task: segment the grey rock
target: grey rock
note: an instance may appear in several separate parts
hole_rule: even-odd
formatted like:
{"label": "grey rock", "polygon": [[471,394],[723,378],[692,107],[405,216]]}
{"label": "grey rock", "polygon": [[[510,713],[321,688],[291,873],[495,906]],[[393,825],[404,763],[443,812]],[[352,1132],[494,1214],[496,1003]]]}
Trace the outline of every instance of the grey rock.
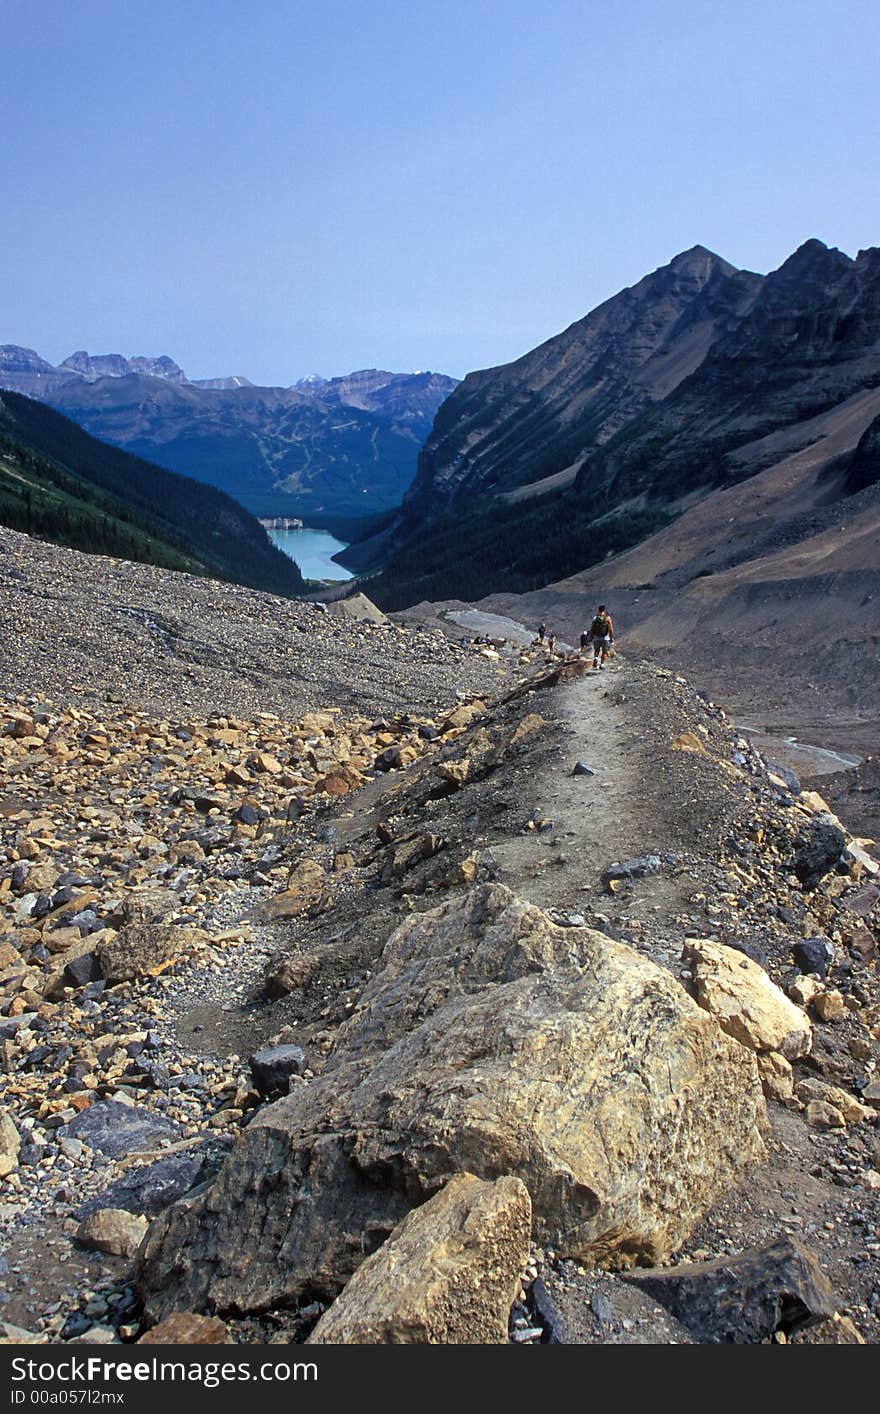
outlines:
{"label": "grey rock", "polygon": [[663,862],[659,854],[651,854],[619,863],[613,863],[604,870],[601,878],[603,885],[618,880],[628,881],[643,878],[660,870]]}
{"label": "grey rock", "polygon": [[767,761],[767,770],[782,780],[793,794],[800,794],[802,788],[801,783],[797,775],[789,769],[774,761]]}
{"label": "grey rock", "polygon": [[288,1044],[264,1048],[250,1056],[249,1063],[255,1087],[263,1097],[277,1097],[288,1093],[290,1080],[292,1076],[301,1074],[306,1062],[305,1055],[301,1048],[295,1045]]}
{"label": "grey rock", "polygon": [[580,759],[575,765],[572,772],[572,776],[583,776],[592,777],[596,775],[596,771]]}
{"label": "grey rock", "polygon": [[180,1137],[177,1126],[139,1106],[123,1104],[115,1100],[98,1101],[77,1115],[66,1128],[68,1136],[80,1139],[92,1148],[112,1158],[120,1158],[129,1153],[157,1147],[163,1139],[172,1141]]}
{"label": "grey rock", "polygon": [[556,1304],[541,1277],[537,1277],[527,1291],[527,1305],[535,1324],[541,1328],[542,1333],[541,1342],[546,1344],[565,1343],[565,1329],[563,1319]]}
{"label": "grey rock", "polygon": [[64,970],[64,983],[76,987],[83,987],[93,982],[101,980],[101,969],[96,952],[86,952],[72,958]]}
{"label": "grey rock", "polygon": [[808,974],[816,974],[824,980],[835,956],[833,945],[821,936],[797,941],[792,948],[794,959],[801,972]]}
{"label": "grey rock", "polygon": [[14,891],[18,893],[24,888],[31,868],[30,862],[23,860],[19,860],[13,866],[11,880],[11,884]]}
{"label": "grey rock", "polygon": [[632,1272],[624,1278],[640,1287],[675,1315],[702,1343],[760,1343],[779,1331],[788,1334],[811,1320],[832,1316],[836,1308],[835,1296],[815,1256],[797,1241],[786,1236],[765,1247],[698,1264],[685,1264],[675,1268]]}
{"label": "grey rock", "polygon": [[18,1031],[31,1029],[36,1019],[36,1013],[23,1013],[17,1016],[0,1018],[0,1040],[6,1040],[15,1036]]}
{"label": "grey rock", "polygon": [[95,1197],[89,1200],[78,1212],[82,1219],[100,1208],[113,1208],[152,1217],[183,1197],[199,1184],[209,1169],[205,1152],[196,1150],[173,1154],[140,1167],[131,1167],[117,1180]]}
{"label": "grey rock", "polygon": [[394,745],[388,747],[377,755],[374,764],[376,768],[384,772],[399,769],[403,763],[401,746]]}

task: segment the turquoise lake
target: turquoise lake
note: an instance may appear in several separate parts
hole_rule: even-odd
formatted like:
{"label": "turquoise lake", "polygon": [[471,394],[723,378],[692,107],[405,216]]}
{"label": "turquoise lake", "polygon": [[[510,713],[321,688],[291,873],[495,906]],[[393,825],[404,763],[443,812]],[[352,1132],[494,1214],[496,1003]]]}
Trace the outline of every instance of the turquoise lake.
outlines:
{"label": "turquoise lake", "polygon": [[326,531],[305,527],[297,529],[268,531],[270,538],[283,552],[296,561],[304,577],[310,579],[348,580],[353,577],[351,572],[332,561],[331,556],[345,548],[346,542],[341,542]]}

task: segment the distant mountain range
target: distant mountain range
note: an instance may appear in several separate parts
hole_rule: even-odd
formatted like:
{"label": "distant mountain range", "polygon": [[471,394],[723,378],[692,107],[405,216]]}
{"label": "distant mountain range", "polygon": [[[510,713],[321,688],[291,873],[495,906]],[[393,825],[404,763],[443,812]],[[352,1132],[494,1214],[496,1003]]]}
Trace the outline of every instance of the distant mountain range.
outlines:
{"label": "distant mountain range", "polygon": [[861,251],[855,260],[812,239],[767,277],[739,270],[697,245],[512,364],[468,375],[439,410],[399,517],[380,537],[352,547],[343,558],[355,569],[385,563],[385,572],[370,588],[386,608],[451,597],[473,599],[494,591],[528,591],[583,570],[635,545],[725,489],[781,467],[772,516],[753,524],[747,491],[737,503],[737,516],[715,526],[707,509],[699,532],[713,548],[705,562],[697,543],[682,544],[682,574],[715,572],[748,555],[758,534],[762,542],[797,533],[792,526],[880,480],[880,249]]}
{"label": "distant mountain range", "polygon": [[93,438],[73,422],[36,400],[7,391],[0,394],[0,524],[52,542],[82,550],[225,579],[286,596],[302,593],[306,586],[295,563],[272,544],[262,526],[242,507],[217,489],[168,471]]}
{"label": "distant mountain range", "polygon": [[92,355],[80,350],[55,367],[31,349],[0,345],[0,386],[50,404],[95,436],[168,468],[221,488],[257,515],[355,515],[381,512],[398,505],[415,472],[418,449],[430,431],[436,410],[458,384],[453,378],[429,372],[406,375],[371,369],[329,380],[314,377],[287,388],[259,388],[241,375],[191,381],[172,358],[124,357],[118,354]]}

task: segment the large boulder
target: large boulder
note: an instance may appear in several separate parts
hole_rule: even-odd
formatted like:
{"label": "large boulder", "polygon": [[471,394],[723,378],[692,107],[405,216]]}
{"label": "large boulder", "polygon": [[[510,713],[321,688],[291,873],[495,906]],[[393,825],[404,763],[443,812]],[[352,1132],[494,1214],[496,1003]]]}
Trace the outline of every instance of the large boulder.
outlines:
{"label": "large boulder", "polygon": [[331,1344],[470,1344],[507,1343],[509,1314],[529,1255],[531,1206],[527,1190],[520,1180],[508,1177],[490,1183],[466,1174],[453,1177],[432,1199],[409,1214],[378,1251],[360,1265],[343,1292],[317,1324],[309,1342]]}
{"label": "large boulder", "polygon": [[530,1190],[536,1239],[578,1260],[625,1265],[666,1260],[713,1201],[764,1151],[760,1132],[765,1116],[756,1060],[690,999],[674,978],[629,948],[591,930],[557,928],[541,911],[497,885],[485,885],[426,914],[414,915],[398,928],[319,1077],[261,1112],[248,1128],[208,1191],[171,1209],[155,1222],[143,1251],[139,1281],[152,1319],[174,1308],[260,1309],[310,1296],[334,1297],[355,1270],[412,1208],[428,1200],[454,1173],[469,1172],[487,1180],[516,1175]]}

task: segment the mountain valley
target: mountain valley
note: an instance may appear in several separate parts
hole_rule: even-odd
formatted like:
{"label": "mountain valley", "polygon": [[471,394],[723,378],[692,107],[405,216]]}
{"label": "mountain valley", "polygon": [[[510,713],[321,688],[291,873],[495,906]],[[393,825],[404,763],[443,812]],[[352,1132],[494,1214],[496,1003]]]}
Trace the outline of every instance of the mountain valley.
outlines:
{"label": "mountain valley", "polygon": [[32,350],[8,344],[0,347],[0,386],[46,402],[95,436],[161,466],[220,488],[257,516],[306,515],[362,516],[396,507],[413,476],[419,446],[429,431],[437,407],[456,385],[456,380],[429,372],[406,375],[370,370],[331,380],[310,379],[291,387],[260,388],[241,376],[191,381],[173,360],[90,355],[80,351],[55,368]]}

